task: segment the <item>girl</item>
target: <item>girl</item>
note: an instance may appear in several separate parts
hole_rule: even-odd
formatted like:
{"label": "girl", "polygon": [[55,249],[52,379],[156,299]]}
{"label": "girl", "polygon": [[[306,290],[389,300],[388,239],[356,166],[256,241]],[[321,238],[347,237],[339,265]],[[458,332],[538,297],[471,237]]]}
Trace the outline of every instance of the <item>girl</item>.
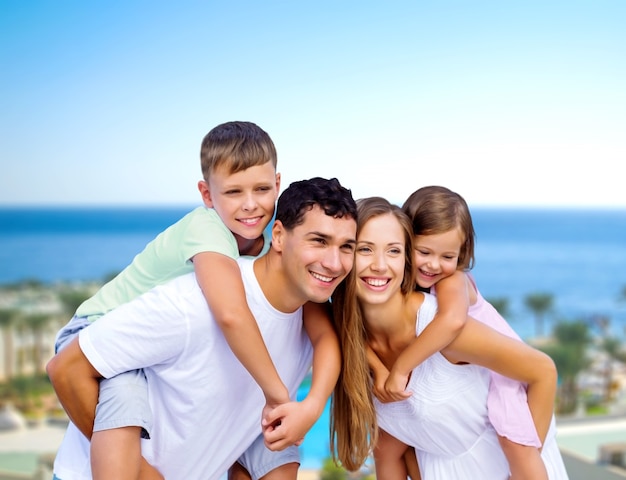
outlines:
{"label": "girl", "polygon": [[[331,421],[331,444],[335,446],[334,456],[348,469],[353,471],[361,466],[373,447],[377,479],[382,480],[406,479],[407,473],[405,457],[407,446],[414,447],[422,480],[439,478],[504,480],[510,477],[509,465],[499,444],[496,432],[488,419],[487,400],[490,381],[489,369],[524,382],[540,413],[550,418],[556,389],[556,368],[548,356],[519,341],[501,334],[481,322],[469,317],[450,344],[425,360],[411,372],[407,388],[409,396],[400,402],[386,403],[373,399],[365,349],[367,345],[387,369],[391,369],[401,354],[431,323],[437,309],[434,295],[414,291],[412,231],[411,223],[401,209],[378,197],[359,201],[356,257],[354,269],[332,297],[336,323],[341,342],[344,365],[333,398]],[[550,480],[568,479],[556,442],[553,422],[549,426],[541,455]]]}
{"label": "girl", "polygon": [[[430,325],[398,358],[390,370],[385,369],[373,355],[369,356],[376,379],[375,393],[380,400],[387,402],[407,398],[405,389],[409,372],[426,358],[449,344],[456,336],[463,325],[467,314],[485,323],[501,333],[517,340],[522,340],[491,305],[484,300],[469,272],[474,262],[474,230],[470,212],[466,202],[460,195],[444,187],[428,186],[417,190],[404,202],[403,209],[411,219],[414,237],[414,263],[417,287],[437,295],[439,311]],[[548,476],[540,456],[541,441],[547,434],[553,411],[542,411],[535,398],[527,395],[525,384],[492,372],[488,401],[489,419],[498,434],[499,440],[511,468],[511,480],[546,480]]]}

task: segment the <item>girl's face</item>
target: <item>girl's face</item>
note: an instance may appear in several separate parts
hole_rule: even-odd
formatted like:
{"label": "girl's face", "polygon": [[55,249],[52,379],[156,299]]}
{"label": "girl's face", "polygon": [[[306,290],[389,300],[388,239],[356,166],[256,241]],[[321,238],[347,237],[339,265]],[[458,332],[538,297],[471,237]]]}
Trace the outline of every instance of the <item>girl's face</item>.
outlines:
{"label": "girl's face", "polygon": [[363,226],[358,236],[356,250],[354,269],[357,285],[356,290],[359,301],[363,304],[377,304],[384,303],[395,293],[400,291],[404,275],[405,259],[405,251],[404,232],[396,217],[391,214],[384,214],[372,218]]}
{"label": "girl's face", "polygon": [[456,228],[440,234],[424,235],[416,235],[414,246],[414,264],[417,284],[422,288],[428,289],[438,282],[438,281],[451,275],[457,270],[459,254],[464,239],[460,229]]}

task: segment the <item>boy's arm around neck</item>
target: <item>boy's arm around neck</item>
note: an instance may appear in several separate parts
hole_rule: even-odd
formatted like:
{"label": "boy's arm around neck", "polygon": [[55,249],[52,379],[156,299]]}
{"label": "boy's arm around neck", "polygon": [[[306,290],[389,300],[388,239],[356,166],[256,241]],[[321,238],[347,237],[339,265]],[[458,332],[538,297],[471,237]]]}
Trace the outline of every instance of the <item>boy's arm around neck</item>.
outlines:
{"label": "boy's arm around neck", "polygon": [[239,267],[235,259],[213,252],[204,252],[194,255],[193,260],[197,281],[213,315],[232,351],[263,391],[268,406],[274,407],[289,401],[289,394],[278,373],[266,347],[257,323],[248,305]]}
{"label": "boy's arm around neck", "polygon": [[341,357],[339,341],[331,321],[331,313],[328,303],[320,304],[309,302],[303,306],[303,323],[312,345],[313,349],[312,376],[310,389],[305,399],[300,402],[292,402],[274,409],[265,416],[263,421],[265,441],[266,445],[272,450],[281,450],[292,444],[299,444],[306,434],[321,415],[338,379],[341,366]]}

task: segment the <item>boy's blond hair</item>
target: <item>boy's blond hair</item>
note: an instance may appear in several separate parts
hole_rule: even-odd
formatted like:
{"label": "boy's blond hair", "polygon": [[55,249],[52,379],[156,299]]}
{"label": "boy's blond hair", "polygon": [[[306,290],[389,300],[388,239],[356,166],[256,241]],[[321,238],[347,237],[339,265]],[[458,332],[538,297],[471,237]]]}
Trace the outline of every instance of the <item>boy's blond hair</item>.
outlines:
{"label": "boy's blond hair", "polygon": [[211,172],[224,167],[229,174],[236,173],[251,167],[261,165],[271,161],[275,169],[277,164],[277,153],[273,142],[265,131],[252,122],[232,121],[215,126],[204,138],[201,145],[201,167],[204,180],[208,182]]}

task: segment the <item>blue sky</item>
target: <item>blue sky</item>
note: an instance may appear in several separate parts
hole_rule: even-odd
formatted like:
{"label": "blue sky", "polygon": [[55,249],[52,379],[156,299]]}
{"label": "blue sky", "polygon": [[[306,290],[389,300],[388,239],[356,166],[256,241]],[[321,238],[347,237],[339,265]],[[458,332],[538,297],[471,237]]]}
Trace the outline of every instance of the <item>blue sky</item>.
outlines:
{"label": "blue sky", "polygon": [[625,1],[390,1],[179,1],[38,1],[0,0],[0,205],[193,205],[198,203],[199,148],[202,137],[214,126],[228,120],[251,120],[265,129],[275,141],[284,185],[309,176],[336,176],[359,197],[379,194],[400,203],[419,186],[439,183],[460,192],[472,206],[608,206],[626,208],[626,189],[622,171],[626,158],[626,11]]}

